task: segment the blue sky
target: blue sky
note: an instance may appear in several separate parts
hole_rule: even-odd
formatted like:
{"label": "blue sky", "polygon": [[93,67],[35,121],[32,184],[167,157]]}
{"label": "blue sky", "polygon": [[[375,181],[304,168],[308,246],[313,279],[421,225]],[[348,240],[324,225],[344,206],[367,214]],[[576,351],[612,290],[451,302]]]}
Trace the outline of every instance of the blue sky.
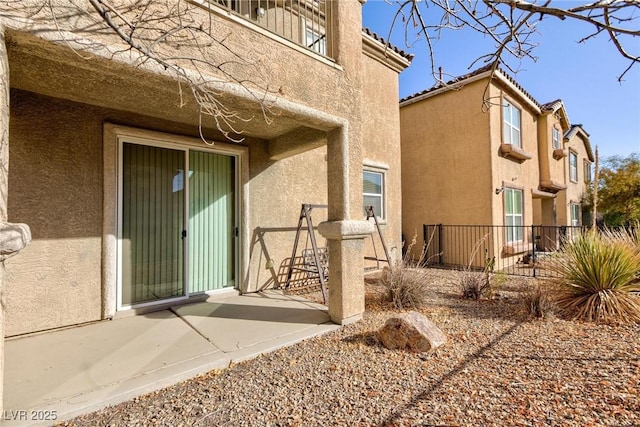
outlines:
{"label": "blue sky", "polygon": [[[606,37],[600,36],[580,45],[576,41],[589,34],[591,28],[584,23],[545,18],[539,25],[536,41],[539,45],[533,54],[539,58],[535,62],[527,58],[519,63],[512,60],[508,63],[520,69],[514,77],[540,104],[562,98],[571,123],[581,124],[590,135],[591,144],[598,146],[601,158],[614,155],[628,155],[633,152],[640,152],[640,66],[636,66],[626,74],[622,83],[617,80],[628,64],[619,54]],[[479,63],[470,69],[471,63],[481,54],[490,52],[493,46],[483,35],[459,31],[450,31],[436,41],[436,68],[442,66],[445,74],[455,76],[464,74],[485,64]],[[433,86],[426,42],[422,39],[412,39],[414,45],[407,49],[402,29],[398,26],[390,39],[394,45],[415,55],[412,65],[400,75],[400,97],[404,97]],[[368,0],[363,7],[363,25],[387,39],[395,7],[380,0]],[[640,39],[634,46],[635,53],[640,52]]]}

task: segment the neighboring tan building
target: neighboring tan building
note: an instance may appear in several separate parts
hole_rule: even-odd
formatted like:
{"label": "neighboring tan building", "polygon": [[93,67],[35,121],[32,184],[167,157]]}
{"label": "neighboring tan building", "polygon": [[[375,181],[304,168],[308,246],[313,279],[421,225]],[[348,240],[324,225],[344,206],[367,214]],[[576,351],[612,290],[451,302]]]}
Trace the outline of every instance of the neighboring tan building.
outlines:
{"label": "neighboring tan building", "polygon": [[[402,152],[403,230],[405,239],[410,240],[414,234],[418,237],[418,248],[423,244],[422,224],[505,226],[486,238],[486,258],[499,257],[505,262],[515,262],[532,249],[534,240],[538,243],[549,239],[544,228],[532,234],[523,226],[539,225],[546,226],[571,225],[564,216],[566,194],[575,194],[582,190],[569,184],[565,177],[569,147],[562,137],[572,129],[561,100],[541,105],[511,77],[498,68],[493,74],[491,66],[487,66],[447,83],[402,99],[400,104]],[[458,254],[442,262],[465,265],[470,251],[462,248]],[[481,235],[460,244],[468,248],[481,239]],[[485,258],[484,252],[474,262],[481,265]],[[579,153],[585,153],[588,140]],[[581,159],[593,159],[583,155]]]}
{"label": "neighboring tan building", "polygon": [[[11,172],[0,177],[0,191],[9,207],[0,220],[28,224],[34,240],[16,256],[7,260],[3,286],[5,336],[13,336],[117,317],[124,312],[143,312],[226,292],[250,292],[279,284],[275,270],[290,256],[301,203],[329,204],[315,219],[320,234],[328,241],[330,257],[329,314],[334,322],[345,323],[359,319],[364,309],[363,261],[372,225],[363,220],[363,197],[379,201],[387,245],[397,250],[401,247],[398,76],[412,58],[362,28],[361,1],[299,0],[283,8],[280,2],[266,2],[257,8],[246,8],[248,2],[183,2],[185,23],[225,41],[226,48],[216,43],[177,43],[169,35],[154,48],[184,58],[205,54],[209,58],[227,58],[230,52],[251,60],[246,68],[231,60],[220,69],[185,60],[183,69],[195,75],[195,67],[222,104],[247,119],[234,122],[241,136],[222,123],[232,137],[242,136],[242,142],[229,142],[211,117],[201,115],[188,86],[164,67],[146,60],[122,42],[88,3],[42,6],[38,0],[0,4],[0,82],[3,94],[1,162],[11,158]],[[266,93],[233,83],[221,71],[232,73],[238,81],[249,81],[274,91]],[[363,196],[363,178],[381,182]],[[151,3],[162,14],[166,5]],[[265,104],[269,121],[262,118]]]}
{"label": "neighboring tan building", "polygon": [[557,206],[558,224],[573,226],[590,226],[592,221],[591,212],[583,207],[587,189],[592,183],[592,168],[594,157],[588,134],[583,128],[581,124],[575,124],[563,135],[564,149],[567,153],[564,163],[564,177],[568,190],[558,193]]}

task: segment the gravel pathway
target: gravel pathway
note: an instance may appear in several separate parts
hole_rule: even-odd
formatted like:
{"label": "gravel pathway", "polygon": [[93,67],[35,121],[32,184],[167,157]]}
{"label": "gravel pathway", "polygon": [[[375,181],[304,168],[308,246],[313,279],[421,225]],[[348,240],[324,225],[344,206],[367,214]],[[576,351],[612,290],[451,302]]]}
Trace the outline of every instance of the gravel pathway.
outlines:
{"label": "gravel pathway", "polygon": [[69,426],[322,426],[330,425],[441,426],[640,426],[640,325],[599,325],[559,320],[529,320],[518,300],[519,290],[532,279],[509,279],[495,300],[478,302],[463,300],[457,296],[457,272],[430,270],[429,275],[433,284],[430,302],[422,312],[443,330],[450,341],[434,353],[423,355],[387,350],[378,343],[375,333],[394,312],[380,303],[374,288],[368,287],[367,309],[363,321],[340,330],[236,365],[227,370],[206,374],[162,390],[64,423]]}

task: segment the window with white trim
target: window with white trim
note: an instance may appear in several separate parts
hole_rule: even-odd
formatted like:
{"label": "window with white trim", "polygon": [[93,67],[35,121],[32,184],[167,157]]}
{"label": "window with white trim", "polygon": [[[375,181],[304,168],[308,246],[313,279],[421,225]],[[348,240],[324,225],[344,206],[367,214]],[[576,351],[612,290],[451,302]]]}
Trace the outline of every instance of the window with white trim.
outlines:
{"label": "window with white trim", "polygon": [[316,31],[309,27],[305,27],[305,46],[310,49],[322,55],[326,55],[326,35]]}
{"label": "window with white trim", "polygon": [[592,178],[591,162],[585,159],[584,162],[584,179],[587,183],[591,182]]}
{"label": "window with white trim", "polygon": [[377,218],[381,219],[385,219],[384,202],[384,173],[379,171],[363,170],[363,205],[366,209],[367,206],[373,206],[374,212]]}
{"label": "window with white trim", "polygon": [[510,188],[505,188],[504,193],[504,207],[505,215],[506,237],[507,243],[523,241],[524,230],[523,229],[523,191],[521,190]]}
{"label": "window with white trim", "polygon": [[581,209],[579,204],[572,203],[570,206],[571,214],[571,225],[574,226],[580,226]]}
{"label": "window with white trim", "polygon": [[576,152],[570,151],[569,156],[570,181],[574,182],[578,182],[578,157]]}
{"label": "window with white trim", "polygon": [[522,148],[521,135],[521,111],[511,103],[505,99],[503,102],[503,144],[510,144],[519,148]]}
{"label": "window with white trim", "polygon": [[554,126],[552,130],[552,139],[553,149],[561,149],[560,134],[559,130]]}

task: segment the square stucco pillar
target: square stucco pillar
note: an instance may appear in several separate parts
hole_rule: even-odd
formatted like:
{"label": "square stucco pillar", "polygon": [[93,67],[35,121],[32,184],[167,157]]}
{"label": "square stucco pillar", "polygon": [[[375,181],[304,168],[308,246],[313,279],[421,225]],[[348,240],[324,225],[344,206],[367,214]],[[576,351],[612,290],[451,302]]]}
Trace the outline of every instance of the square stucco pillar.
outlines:
{"label": "square stucco pillar", "polygon": [[[351,212],[362,212],[361,169],[361,148],[351,146],[346,125],[328,134],[328,178],[329,214],[328,221],[319,224],[318,231],[328,240],[329,252],[329,299],[328,304],[329,314],[333,323],[346,324],[360,320],[364,311],[364,239],[374,231],[374,224],[361,220],[350,220]],[[359,180],[353,186],[353,179]]]}
{"label": "square stucco pillar", "polygon": [[8,199],[9,135],[9,125],[10,107],[9,100],[10,94],[9,65],[4,28],[0,25],[0,414],[3,414],[4,345],[5,326],[5,318],[4,281],[5,271],[4,260],[14,255],[28,244],[31,239],[31,232],[28,226],[24,224],[12,224],[8,223],[7,205]]}
{"label": "square stucco pillar", "polygon": [[[7,222],[7,211],[8,171],[9,116],[9,98],[10,94],[9,69],[8,57],[5,40],[4,29],[0,25],[0,223]],[[4,336],[5,334],[4,327],[5,322],[4,315],[5,300],[4,295],[4,279],[5,271],[4,262],[0,262],[0,413],[3,413],[4,408],[3,403],[4,357]]]}
{"label": "square stucco pillar", "polygon": [[341,99],[348,99],[352,100],[339,115],[344,118],[344,123],[327,134],[328,221],[319,225],[318,230],[328,241],[329,251],[329,314],[333,323],[344,324],[359,320],[364,312],[364,239],[374,231],[373,223],[364,221],[362,186],[363,143],[362,136],[362,97],[363,83],[361,2],[356,0],[335,1],[334,6],[338,18],[334,20],[333,33],[336,50],[336,60],[343,68],[345,84],[341,86]]}

